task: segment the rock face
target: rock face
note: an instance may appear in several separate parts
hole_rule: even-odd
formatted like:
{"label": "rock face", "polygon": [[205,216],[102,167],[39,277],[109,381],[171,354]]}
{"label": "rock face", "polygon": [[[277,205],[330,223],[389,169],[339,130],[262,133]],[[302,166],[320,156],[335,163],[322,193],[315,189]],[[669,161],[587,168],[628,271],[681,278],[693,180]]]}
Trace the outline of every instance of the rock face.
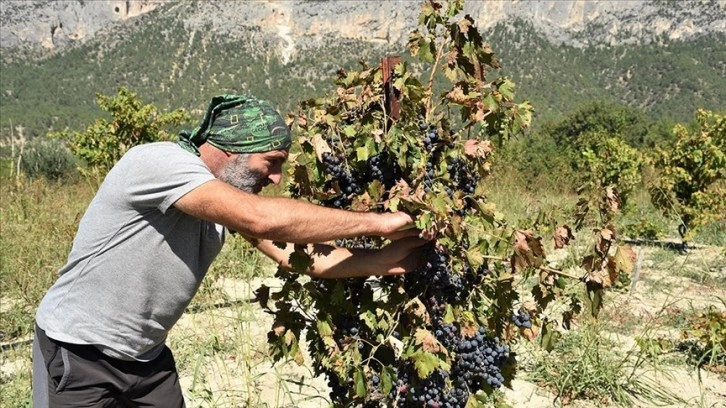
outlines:
{"label": "rock face", "polygon": [[[294,55],[298,45],[328,37],[364,39],[373,42],[402,44],[415,25],[421,2],[412,0],[362,1],[294,0],[207,0],[203,1],[133,0],[3,0],[0,4],[0,46],[4,48],[24,47],[56,50],[72,43],[89,40],[98,34],[112,29],[118,24],[143,23],[144,18],[135,18],[153,11],[163,13],[183,7],[183,24],[192,31],[213,29],[217,34],[235,37],[240,26],[257,27],[264,33],[278,37],[282,55],[289,59]],[[482,28],[519,18],[529,21],[552,41],[576,46],[650,42],[659,38],[677,39],[717,31],[726,32],[726,2],[714,0],[682,0],[669,2],[649,0],[499,0],[495,1],[468,1],[464,11],[472,16]]]}
{"label": "rock face", "polygon": [[79,1],[19,0],[4,0],[0,5],[0,47],[39,46],[49,49],[61,47],[75,41],[81,41],[93,37],[96,33],[113,25],[148,12],[167,2],[159,0],[111,0],[101,1],[93,0]]}

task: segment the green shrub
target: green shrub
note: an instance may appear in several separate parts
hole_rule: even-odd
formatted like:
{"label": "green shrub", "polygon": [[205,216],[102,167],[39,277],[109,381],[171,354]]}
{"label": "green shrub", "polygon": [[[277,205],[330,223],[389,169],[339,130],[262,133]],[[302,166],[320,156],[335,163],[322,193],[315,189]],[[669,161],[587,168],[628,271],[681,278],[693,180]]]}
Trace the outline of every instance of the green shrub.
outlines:
{"label": "green shrub", "polygon": [[700,311],[688,317],[688,324],[681,334],[683,341],[680,346],[687,354],[691,362],[698,366],[705,366],[716,370],[726,365],[726,309],[719,309],[711,304],[706,310]]}
{"label": "green shrub", "polygon": [[652,219],[645,216],[643,216],[633,222],[625,224],[621,230],[623,234],[631,238],[636,238],[648,240],[658,240],[662,238],[666,235],[666,230],[665,226]]}
{"label": "green shrub", "polygon": [[610,187],[614,188],[623,206],[635,188],[641,181],[641,169],[643,162],[638,151],[619,138],[600,133],[584,135],[587,146],[579,157],[574,158],[574,166],[577,171],[580,187],[590,191],[598,191]]}
{"label": "green shrub", "polygon": [[87,175],[94,174],[103,176],[123,155],[127,150],[136,145],[163,140],[171,140],[176,137],[168,130],[186,123],[190,120],[190,116],[183,108],[170,112],[162,112],[152,104],[145,104],[132,92],[120,86],[116,95],[108,96],[97,94],[97,103],[100,107],[111,115],[111,121],[99,118],[83,132],[75,131],[67,131],[52,133],[51,137],[66,140],[72,152],[88,165]]}
{"label": "green shrub", "polygon": [[20,160],[20,168],[25,175],[31,178],[37,178],[44,177],[49,180],[57,181],[70,179],[76,175],[77,161],[73,154],[59,141],[40,138],[36,138],[26,144]]}
{"label": "green shrub", "polygon": [[653,203],[665,216],[676,216],[680,218],[679,232],[684,242],[690,240],[698,229],[710,222],[724,219],[723,215],[726,211],[726,145],[726,116],[705,110],[699,110],[695,116],[700,128],[691,130],[680,124],[673,129],[677,139],[670,146],[657,150],[652,161],[658,176],[649,186],[649,192]]}

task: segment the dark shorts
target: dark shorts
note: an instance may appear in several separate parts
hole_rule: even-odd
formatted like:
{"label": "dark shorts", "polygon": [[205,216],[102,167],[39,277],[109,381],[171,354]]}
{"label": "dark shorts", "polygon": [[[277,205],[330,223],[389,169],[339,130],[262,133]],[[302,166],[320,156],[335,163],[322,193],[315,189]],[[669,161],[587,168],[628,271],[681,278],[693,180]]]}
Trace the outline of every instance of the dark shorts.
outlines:
{"label": "dark shorts", "polygon": [[160,356],[149,362],[127,361],[115,359],[106,356],[93,346],[69,344],[48,338],[43,330],[36,326],[36,333],[33,349],[33,399],[35,408],[96,407],[160,407],[179,408],[185,406],[172,353],[166,346]]}

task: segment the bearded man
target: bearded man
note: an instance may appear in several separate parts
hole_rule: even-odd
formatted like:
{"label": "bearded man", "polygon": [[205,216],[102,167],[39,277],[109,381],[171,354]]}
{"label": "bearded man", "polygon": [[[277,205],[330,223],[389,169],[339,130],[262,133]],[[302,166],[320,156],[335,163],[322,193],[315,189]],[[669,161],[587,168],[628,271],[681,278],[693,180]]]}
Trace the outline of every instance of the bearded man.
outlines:
{"label": "bearded man", "polygon": [[[336,210],[289,198],[257,196],[266,185],[280,183],[291,143],[290,131],[279,114],[269,103],[249,96],[223,95],[213,98],[200,125],[191,132],[181,133],[179,143],[159,142],[132,147],[109,172],[81,220],[67,263],[60,270],[58,279],[43,298],[36,315],[36,333],[33,351],[33,395],[35,407],[185,407],[173,355],[165,343],[168,334],[189,304],[230,231],[238,232],[281,266],[288,268],[293,244],[308,244],[314,264],[306,273],[319,279],[406,273],[416,268],[424,240],[417,237],[420,231],[410,228],[414,220],[405,213],[376,214]],[[324,244],[339,239],[374,235],[391,239],[391,243],[380,250],[348,249]],[[280,248],[271,242],[290,242],[286,248]]]}

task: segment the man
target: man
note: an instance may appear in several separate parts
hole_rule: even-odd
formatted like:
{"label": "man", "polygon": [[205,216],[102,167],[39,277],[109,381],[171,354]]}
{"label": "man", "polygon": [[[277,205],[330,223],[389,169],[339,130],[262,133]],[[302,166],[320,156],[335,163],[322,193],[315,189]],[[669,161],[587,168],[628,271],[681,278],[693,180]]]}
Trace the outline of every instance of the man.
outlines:
{"label": "man", "polygon": [[[209,266],[220,251],[228,231],[237,231],[284,268],[295,244],[308,244],[314,261],[308,273],[321,278],[397,274],[416,269],[419,248],[427,241],[417,238],[418,230],[408,228],[414,220],[404,213],[381,214],[341,211],[285,198],[262,197],[255,195],[266,185],[279,182],[291,142],[290,133],[282,118],[269,103],[245,96],[225,95],[213,98],[202,122],[191,134],[183,133],[178,144],[162,142],[133,147],[109,172],[81,221],[67,263],[59,272],[59,278],[41,301],[37,315],[33,381],[35,407],[133,407],[137,406],[184,407],[173,355],[165,345],[166,337],[195,294]],[[392,243],[379,250],[353,250],[328,246],[323,242],[371,234],[392,239]],[[283,249],[273,245],[272,241],[292,243]]]}

